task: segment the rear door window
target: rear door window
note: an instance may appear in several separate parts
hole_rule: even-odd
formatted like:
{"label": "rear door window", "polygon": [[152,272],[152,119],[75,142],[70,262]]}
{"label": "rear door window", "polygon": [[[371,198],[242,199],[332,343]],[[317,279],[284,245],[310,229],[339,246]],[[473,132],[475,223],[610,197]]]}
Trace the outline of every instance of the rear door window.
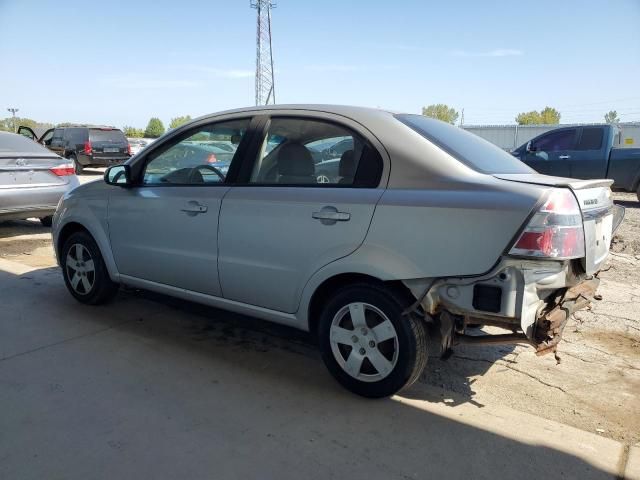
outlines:
{"label": "rear door window", "polygon": [[577,150],[599,150],[602,148],[604,129],[603,127],[583,127],[581,136],[580,140],[578,144]]}
{"label": "rear door window", "polygon": [[305,118],[284,117],[272,118],[253,168],[249,182],[253,184],[301,186],[353,186],[374,188],[378,186],[383,166],[379,153],[361,136],[335,123]]}

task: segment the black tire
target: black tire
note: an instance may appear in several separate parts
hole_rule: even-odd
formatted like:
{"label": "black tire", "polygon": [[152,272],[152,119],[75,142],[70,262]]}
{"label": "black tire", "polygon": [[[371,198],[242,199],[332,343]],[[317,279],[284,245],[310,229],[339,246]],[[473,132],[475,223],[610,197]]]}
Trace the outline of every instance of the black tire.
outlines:
{"label": "black tire", "polygon": [[[60,261],[66,286],[72,296],[82,303],[94,305],[105,303],[109,301],[117,294],[119,286],[111,280],[98,247],[91,235],[83,231],[72,234],[65,242],[62,248]],[[89,264],[90,259],[93,264],[93,273],[85,271],[81,273],[77,264],[73,266],[67,263],[68,258],[78,258],[77,249],[79,244],[83,253],[82,258],[83,270],[85,265]],[[91,287],[86,289],[82,276],[86,277],[86,281]],[[72,281],[78,284],[76,288],[72,285]],[[71,248],[75,249],[70,256]],[[80,278],[75,276],[79,274]]]}
{"label": "black tire", "polygon": [[76,176],[77,175],[82,175],[83,173],[83,167],[79,162],[77,159],[76,155],[72,154],[67,159],[71,160],[74,166]]}
{"label": "black tire", "polygon": [[[327,302],[321,314],[318,325],[318,338],[324,362],[330,372],[340,384],[355,394],[370,398],[388,397],[413,384],[419,377],[426,365],[428,356],[427,347],[427,335],[424,322],[409,315],[401,315],[407,305],[405,301],[380,285],[364,283],[343,287]],[[352,352],[355,353],[355,346],[347,346],[345,342],[334,343],[332,348],[331,331],[335,319],[343,318],[347,323],[352,322],[350,312],[341,317],[341,313],[351,305],[359,303],[367,305],[365,308],[373,307],[384,314],[394,327],[396,336],[392,339],[380,341],[376,347],[379,353],[386,349],[385,358],[392,367],[389,373],[377,380],[374,378],[381,375],[370,360],[368,350],[358,367],[358,376],[365,376],[367,368],[370,372],[378,372],[370,376],[370,381],[359,380],[345,370]],[[365,310],[365,320],[367,327],[359,331],[363,336],[355,335],[351,338],[355,344],[355,338],[368,339],[370,344],[362,343],[359,352],[364,352],[367,346],[371,347],[376,343],[370,341],[375,334],[373,328],[379,315],[375,312],[368,316]],[[397,356],[389,353],[389,341],[393,347],[397,344]],[[345,368],[341,366],[334,352],[334,348],[338,350],[337,355],[341,355]],[[352,323],[353,333],[359,333],[357,328]],[[395,365],[391,362],[395,358]]]}
{"label": "black tire", "polygon": [[51,227],[52,225],[52,216],[47,216],[39,218],[39,220],[44,227]]}

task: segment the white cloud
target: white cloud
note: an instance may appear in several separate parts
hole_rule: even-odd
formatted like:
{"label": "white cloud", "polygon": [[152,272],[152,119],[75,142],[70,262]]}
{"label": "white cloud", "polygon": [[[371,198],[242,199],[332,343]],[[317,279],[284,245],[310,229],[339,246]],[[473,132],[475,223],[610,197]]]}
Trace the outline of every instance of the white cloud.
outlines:
{"label": "white cloud", "polygon": [[252,70],[240,69],[222,69],[218,68],[195,65],[190,65],[185,67],[177,67],[190,70],[195,72],[199,72],[207,74],[214,77],[236,79],[253,77],[256,73]]}
{"label": "white cloud", "polygon": [[468,57],[497,57],[516,56],[520,56],[524,54],[524,52],[520,50],[516,49],[510,49],[501,48],[488,51],[480,52],[473,52],[462,50],[456,50],[451,53],[455,56]]}
{"label": "white cloud", "polygon": [[320,65],[308,65],[303,68],[306,70],[316,72],[356,72],[369,71],[392,70],[399,68],[394,65],[357,65],[335,64],[328,64],[324,65],[318,64]]}
{"label": "white cloud", "polygon": [[204,84],[199,81],[179,79],[164,79],[145,77],[134,75],[125,75],[121,76],[111,76],[100,79],[100,83],[106,86],[127,89],[160,89],[183,88],[190,88],[202,86]]}

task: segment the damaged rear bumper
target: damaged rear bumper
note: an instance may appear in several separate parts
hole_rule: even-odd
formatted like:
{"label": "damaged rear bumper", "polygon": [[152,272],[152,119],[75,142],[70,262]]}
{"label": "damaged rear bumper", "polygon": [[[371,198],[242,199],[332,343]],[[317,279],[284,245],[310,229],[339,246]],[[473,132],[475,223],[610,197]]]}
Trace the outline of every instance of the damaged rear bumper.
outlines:
{"label": "damaged rear bumper", "polygon": [[[438,326],[435,330],[441,341],[442,354],[446,356],[451,347],[458,343],[482,344],[511,343],[526,343],[532,345],[539,355],[555,352],[569,317],[575,312],[586,307],[594,296],[599,284],[597,276],[587,276],[576,263],[569,261],[546,261],[526,260],[504,257],[489,274],[471,278],[428,279],[404,282],[412,291],[417,299],[414,310]],[[468,335],[468,326],[474,324],[496,326],[506,329],[511,333],[493,335]]]}
{"label": "damaged rear bumper", "polygon": [[564,329],[568,320],[573,313],[588,306],[595,294],[600,282],[596,276],[591,279],[586,280],[575,286],[566,290],[561,296],[555,305],[547,312],[537,319],[534,332],[533,344],[536,348],[537,355],[541,355],[555,351],[560,340]]}

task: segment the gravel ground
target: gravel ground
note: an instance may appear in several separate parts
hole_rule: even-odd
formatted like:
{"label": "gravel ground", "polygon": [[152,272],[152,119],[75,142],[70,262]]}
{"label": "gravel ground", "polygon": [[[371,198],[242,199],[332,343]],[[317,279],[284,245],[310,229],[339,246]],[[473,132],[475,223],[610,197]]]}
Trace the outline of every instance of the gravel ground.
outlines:
{"label": "gravel ground", "polygon": [[[451,392],[451,398],[442,398],[445,403],[469,402],[480,405],[504,405],[632,444],[640,442],[640,355],[640,245],[640,206],[634,194],[615,194],[616,202],[626,207],[625,219],[614,239],[608,264],[600,276],[602,280],[600,292],[604,298],[589,309],[576,314],[565,330],[564,340],[559,347],[560,364],[552,356],[536,357],[532,348],[524,346],[459,346],[448,361],[432,358],[421,379],[425,383],[435,385]],[[36,221],[0,222],[0,257],[37,267],[47,267],[55,264],[50,239],[50,232]],[[296,340],[289,342],[283,338],[283,348],[295,348]],[[258,341],[254,347],[262,348]],[[240,331],[239,337],[247,336]]]}

